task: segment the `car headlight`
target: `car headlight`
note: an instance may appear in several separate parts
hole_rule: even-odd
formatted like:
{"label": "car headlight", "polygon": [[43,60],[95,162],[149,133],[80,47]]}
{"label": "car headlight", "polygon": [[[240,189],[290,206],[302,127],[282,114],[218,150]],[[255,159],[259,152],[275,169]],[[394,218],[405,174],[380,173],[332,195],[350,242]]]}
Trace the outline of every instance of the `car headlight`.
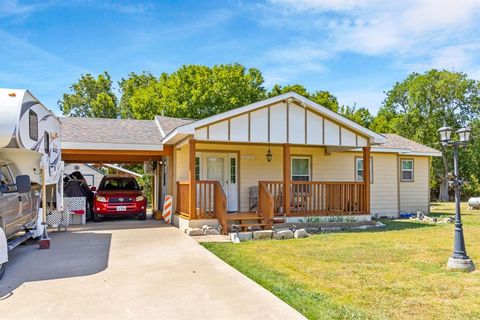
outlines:
{"label": "car headlight", "polygon": [[138,202],[142,201],[146,198],[143,196],[137,196],[135,200]]}
{"label": "car headlight", "polygon": [[97,196],[96,199],[96,201],[101,202],[107,202],[107,201],[106,197],[101,196]]}

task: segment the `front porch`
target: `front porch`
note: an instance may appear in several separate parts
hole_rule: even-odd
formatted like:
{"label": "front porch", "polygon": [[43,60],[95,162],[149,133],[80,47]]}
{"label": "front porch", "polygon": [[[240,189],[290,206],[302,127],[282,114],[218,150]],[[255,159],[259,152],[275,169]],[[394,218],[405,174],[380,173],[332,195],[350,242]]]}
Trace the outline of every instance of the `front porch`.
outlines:
{"label": "front porch", "polygon": [[[176,211],[179,218],[188,220],[192,222],[218,221],[224,234],[229,232],[233,223],[241,230],[253,227],[265,229],[271,228],[275,223],[282,223],[289,219],[310,217],[347,216],[370,216],[370,184],[363,181],[370,181],[370,166],[365,166],[362,175],[362,181],[316,181],[313,176],[309,177],[309,181],[292,181],[291,150],[296,147],[289,144],[277,145],[277,149],[281,148],[282,162],[277,164],[274,176],[279,178],[274,180],[263,180],[260,173],[258,179],[243,188],[249,188],[256,187],[256,206],[243,207],[239,205],[237,210],[229,212],[228,195],[221,180],[206,180],[200,179],[198,159],[198,152],[205,148],[197,148],[198,142],[191,138],[188,142],[188,180],[176,181]],[[369,163],[370,155],[370,146],[362,147],[362,155],[363,163]],[[233,171],[245,174],[245,168],[237,168]],[[354,167],[343,168],[353,173]],[[223,152],[233,152],[228,149]],[[239,157],[243,152],[238,151]]]}

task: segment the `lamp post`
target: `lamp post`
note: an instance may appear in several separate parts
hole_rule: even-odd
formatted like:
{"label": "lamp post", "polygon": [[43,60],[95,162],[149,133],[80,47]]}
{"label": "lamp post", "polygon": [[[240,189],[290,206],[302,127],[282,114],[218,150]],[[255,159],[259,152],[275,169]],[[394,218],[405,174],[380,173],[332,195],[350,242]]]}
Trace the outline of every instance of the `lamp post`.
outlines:
{"label": "lamp post", "polygon": [[459,148],[468,144],[471,130],[468,127],[457,130],[456,132],[458,136],[458,141],[451,141],[452,128],[445,126],[438,130],[443,147],[452,146],[454,153],[454,161],[453,184],[455,192],[455,223],[454,248],[452,256],[448,259],[447,268],[451,270],[455,270],[471,272],[471,271],[475,270],[474,262],[468,257],[466,251],[463,230],[463,226],[461,221],[460,202],[460,188],[463,180],[459,177],[458,156],[458,150]]}

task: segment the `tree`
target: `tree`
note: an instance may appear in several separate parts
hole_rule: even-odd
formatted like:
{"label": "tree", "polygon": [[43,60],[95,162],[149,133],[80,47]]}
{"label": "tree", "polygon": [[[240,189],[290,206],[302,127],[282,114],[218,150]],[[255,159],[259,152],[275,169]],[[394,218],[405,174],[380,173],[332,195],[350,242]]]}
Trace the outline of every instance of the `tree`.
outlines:
{"label": "tree", "polygon": [[369,128],[374,120],[374,116],[370,113],[368,109],[362,107],[357,109],[355,106],[351,107],[347,106],[342,106],[339,111],[340,114],[349,119],[367,128]]}
{"label": "tree", "polygon": [[307,90],[303,85],[297,84],[283,86],[276,84],[267,95],[270,97],[276,96],[288,92],[294,92],[303,96],[333,111],[338,112],[339,110],[339,106],[337,98],[328,91],[315,91],[312,93]]}
{"label": "tree", "polygon": [[[478,131],[477,120],[480,108],[480,89],[479,82],[469,78],[464,73],[433,69],[422,74],[413,73],[400,83],[396,83],[391,90],[387,92],[387,96],[371,126],[374,131],[381,132],[390,132],[399,134],[405,137],[434,148],[441,149],[437,129],[446,124],[456,129],[474,122],[474,133]],[[450,150],[443,149],[443,159],[433,159],[434,176],[440,184],[439,199],[443,201],[448,200],[448,180],[449,164],[452,160]],[[478,151],[474,151],[472,147],[468,147],[462,158],[462,174],[469,176],[472,172],[472,162],[480,163]]]}
{"label": "tree", "polygon": [[81,117],[115,118],[119,116],[117,105],[117,99],[113,91],[111,78],[107,71],[95,78],[89,73],[82,75],[78,81],[70,86],[70,91],[73,93],[64,93],[62,99],[58,101],[58,105],[63,114],[68,116]]}
{"label": "tree", "polygon": [[[148,95],[148,91],[152,91],[158,82],[157,78],[150,73],[145,71],[140,74],[138,74],[131,72],[126,79],[122,78],[119,82],[119,89],[121,94],[121,98],[119,106],[120,113],[122,118],[133,118],[135,111],[133,110],[134,106],[138,106],[145,102],[138,101],[136,103],[132,100],[139,99],[145,101],[146,94]],[[143,92],[140,94],[136,91],[141,91],[147,88],[147,93]],[[154,105],[149,108],[156,109]],[[153,95],[155,98],[156,94]],[[145,105],[142,106],[145,108]]]}
{"label": "tree", "polygon": [[140,119],[150,119],[157,115],[163,114],[167,116],[200,119],[258,101],[265,98],[265,89],[262,87],[264,80],[260,71],[254,68],[248,69],[239,64],[227,64],[210,67],[197,65],[185,65],[171,74],[164,73],[156,80],[147,72],[140,75],[130,74],[129,78],[123,79],[120,85],[123,94],[128,93],[122,100],[122,115]]}

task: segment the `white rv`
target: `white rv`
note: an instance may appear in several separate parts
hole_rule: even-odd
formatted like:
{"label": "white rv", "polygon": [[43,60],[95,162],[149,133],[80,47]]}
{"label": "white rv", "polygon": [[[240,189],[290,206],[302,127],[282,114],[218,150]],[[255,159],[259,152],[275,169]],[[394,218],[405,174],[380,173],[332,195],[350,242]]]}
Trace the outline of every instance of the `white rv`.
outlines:
{"label": "white rv", "polygon": [[[43,232],[42,219],[39,209],[43,179],[45,184],[46,203],[51,210],[62,210],[62,193],[63,163],[61,159],[61,122],[27,90],[7,89],[0,88],[0,270],[8,258],[8,250],[13,248],[27,238],[40,236]],[[44,178],[42,178],[42,168],[44,172]]]}

